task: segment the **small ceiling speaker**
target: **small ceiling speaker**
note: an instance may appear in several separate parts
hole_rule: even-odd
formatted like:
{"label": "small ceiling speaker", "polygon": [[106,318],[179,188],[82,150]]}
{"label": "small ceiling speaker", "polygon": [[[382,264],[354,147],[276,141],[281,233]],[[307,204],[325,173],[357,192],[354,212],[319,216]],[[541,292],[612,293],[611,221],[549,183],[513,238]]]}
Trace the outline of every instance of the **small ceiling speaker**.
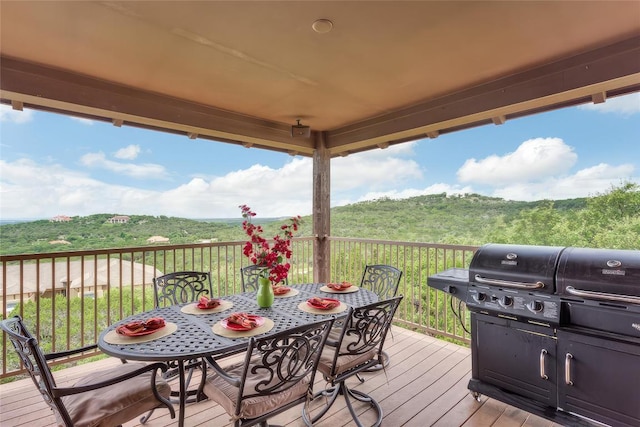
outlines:
{"label": "small ceiling speaker", "polygon": [[310,136],[310,128],[311,127],[300,124],[300,120],[298,119],[296,125],[292,125],[291,128],[291,136],[294,138],[309,138]]}

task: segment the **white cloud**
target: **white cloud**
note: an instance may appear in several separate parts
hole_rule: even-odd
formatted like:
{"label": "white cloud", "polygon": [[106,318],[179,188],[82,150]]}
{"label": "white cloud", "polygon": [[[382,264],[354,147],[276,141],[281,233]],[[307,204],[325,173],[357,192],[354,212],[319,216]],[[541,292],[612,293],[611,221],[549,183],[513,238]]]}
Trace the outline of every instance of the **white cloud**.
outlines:
{"label": "white cloud", "polygon": [[413,155],[413,149],[415,142],[397,145],[383,150],[374,150],[333,159],[331,169],[332,192],[338,193],[359,188],[367,188],[380,191],[389,190],[411,181],[422,179],[423,175],[419,164],[415,160],[402,157]]}
{"label": "white cloud", "polygon": [[[150,191],[130,186],[114,185],[93,179],[86,174],[66,169],[60,165],[38,164],[30,160],[20,160],[13,162],[3,162],[0,188],[2,195],[1,216],[5,218],[45,218],[61,214],[70,215],[87,215],[95,213],[114,212],[129,214],[165,215],[192,218],[223,217],[240,217],[239,205],[248,204],[261,217],[276,217],[296,215],[310,215],[312,208],[312,158],[294,157],[281,167],[275,168],[257,164],[245,169],[233,171],[223,176],[207,178],[197,177],[166,191]],[[381,188],[400,197],[408,197],[419,190],[393,191],[400,186],[387,183],[394,181],[401,181],[420,175],[418,166],[411,160],[401,160],[388,154],[409,151],[397,149],[349,157],[332,165],[332,174],[347,180],[349,189],[355,189],[358,194],[369,189]],[[86,166],[103,168],[122,174],[133,174],[145,165],[131,165],[110,161],[101,152],[84,155],[82,161]],[[348,180],[357,180],[356,185]]]}
{"label": "white cloud", "polygon": [[[197,177],[164,191],[145,190],[131,185],[116,185],[94,179],[85,173],[71,170],[57,164],[42,164],[23,159],[10,162],[0,160],[0,189],[1,195],[0,218],[46,218],[62,214],[71,216],[110,212],[128,214],[163,215],[191,218],[240,217],[239,205],[248,204],[261,217],[275,217],[312,214],[312,159],[296,157],[277,168],[257,164],[216,177]],[[468,186],[440,183],[424,188],[416,188],[410,181],[422,175],[415,161],[401,157],[411,154],[411,150],[379,150],[332,160],[332,179],[336,180],[332,188],[332,206],[388,197],[396,199],[436,193],[461,194],[479,192]],[[624,179],[639,182],[632,165],[614,166],[603,164],[579,171],[571,176],[556,175],[528,182],[506,181],[505,185],[493,190],[493,196],[517,200],[536,200],[544,198],[584,197],[606,191]],[[88,166],[105,168],[121,174],[132,173],[145,165],[124,164],[108,160],[102,152],[84,155],[83,162]],[[147,172],[160,168],[156,173],[165,174],[164,168],[153,165]]]}
{"label": "white cloud", "polygon": [[14,110],[10,105],[0,104],[0,122],[8,122],[18,124],[23,124],[31,121],[34,115],[34,111],[29,109],[23,109],[22,111]]}
{"label": "white cloud", "polygon": [[340,206],[361,201],[378,199],[383,197],[396,198],[402,198],[420,194],[421,190],[410,189],[404,190],[396,189],[410,187],[413,182],[422,180],[424,174],[419,164],[413,158],[416,141],[392,146],[386,149],[373,150],[332,159],[331,168],[331,206]]}
{"label": "white cloud", "polygon": [[1,218],[45,218],[61,214],[72,215],[86,215],[95,213],[118,212],[129,213],[131,206],[126,206],[126,199],[122,196],[131,191],[136,191],[141,199],[153,200],[154,192],[111,185],[92,179],[85,174],[67,169],[59,165],[42,165],[26,159],[22,159],[12,162],[0,161],[2,172],[0,184],[0,191],[2,195]]}
{"label": "white cloud", "polygon": [[624,116],[631,116],[629,115],[640,113],[640,92],[627,95],[615,97],[607,99],[604,103],[596,104],[591,103],[579,106],[578,108],[582,109],[591,110],[603,113],[609,113],[620,114]]}
{"label": "white cloud", "polygon": [[173,210],[181,216],[201,218],[212,217],[239,217],[238,205],[247,204],[261,217],[275,217],[297,215],[307,215],[311,213],[312,187],[312,160],[308,158],[295,158],[277,169],[261,165],[254,165],[247,169],[234,171],[222,176],[209,179],[195,178],[185,184],[164,193],[157,202],[160,210]]}
{"label": "white cloud", "polygon": [[511,200],[532,201],[546,199],[565,199],[594,196],[608,191],[613,187],[618,186],[624,181],[640,183],[640,176],[634,176],[635,170],[634,165],[626,164],[618,166],[613,166],[606,164],[600,164],[593,167],[583,169],[572,175],[557,177],[549,177],[545,180],[533,183],[518,183],[502,187],[494,191],[493,196]]}
{"label": "white cloud", "polygon": [[[152,191],[129,186],[110,184],[93,179],[86,174],[67,169],[59,165],[39,164],[31,160],[23,159],[12,162],[0,161],[0,189],[1,195],[0,218],[46,218],[62,214],[73,216],[110,212],[127,214],[165,215],[191,218],[240,217],[239,205],[248,204],[262,217],[273,217],[310,214],[312,196],[312,160],[295,158],[278,169],[257,165],[209,180],[195,178],[180,186],[163,191]],[[104,156],[99,153],[84,158],[89,163],[105,164]]]}
{"label": "white cloud", "polygon": [[89,153],[82,156],[80,161],[84,166],[104,169],[115,173],[137,178],[150,178],[161,179],[166,178],[167,174],[165,167],[161,165],[153,164],[139,164],[115,162],[106,158],[105,154],[101,152]]}
{"label": "white cloud", "polygon": [[482,193],[510,200],[532,201],[546,199],[561,199],[585,197],[608,191],[612,186],[620,185],[621,181],[640,182],[640,177],[634,176],[635,168],[631,163],[615,166],[603,163],[592,167],[584,168],[570,175],[570,171],[577,161],[577,154],[559,138],[537,138],[523,142],[515,152],[503,156],[493,155],[480,160],[472,159],[467,160],[457,173],[460,182],[472,183],[477,186],[490,186]]}
{"label": "white cloud", "polygon": [[136,158],[140,154],[141,150],[140,145],[131,145],[120,149],[114,153],[114,157],[121,159],[132,160]]}
{"label": "white cloud", "polygon": [[94,121],[90,119],[80,117],[70,116],[69,117],[70,119],[84,125],[91,126],[94,124]]}
{"label": "white cloud", "polygon": [[516,182],[544,181],[548,177],[568,171],[577,161],[577,154],[559,138],[536,138],[523,142],[515,152],[502,156],[492,155],[481,160],[468,159],[458,171],[457,174],[459,181],[464,183],[485,184],[496,186],[501,186]]}

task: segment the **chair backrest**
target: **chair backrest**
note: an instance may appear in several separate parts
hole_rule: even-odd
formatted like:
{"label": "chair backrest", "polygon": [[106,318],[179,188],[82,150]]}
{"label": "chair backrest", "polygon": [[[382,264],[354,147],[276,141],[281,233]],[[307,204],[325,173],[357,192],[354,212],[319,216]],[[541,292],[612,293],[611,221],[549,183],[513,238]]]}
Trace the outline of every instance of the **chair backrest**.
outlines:
{"label": "chair backrest", "polygon": [[[259,418],[265,420],[274,415],[305,401],[312,395],[315,375],[321,353],[334,322],[333,316],[326,319],[287,330],[260,338],[251,337],[244,363],[236,406],[236,417],[242,417],[243,408],[254,404],[256,398],[275,395],[283,393],[298,397],[292,400],[288,397],[284,400],[285,404],[273,409]],[[276,396],[271,401],[279,401]]]}
{"label": "chair backrest", "polygon": [[264,268],[260,266],[254,265],[250,265],[241,268],[241,274],[242,292],[248,292],[257,291],[258,287],[258,279],[261,272]]}
{"label": "chair backrest", "polygon": [[204,295],[212,297],[212,289],[210,276],[210,272],[186,271],[180,271],[178,272],[170,273],[157,277],[153,279],[154,287],[154,297],[156,307],[160,307],[185,303],[196,302],[200,297]]}
{"label": "chair backrest", "polygon": [[[383,362],[382,355],[385,338],[390,327],[395,313],[403,296],[392,297],[394,298],[382,300],[359,307],[349,309],[337,342],[330,344],[336,347],[330,361],[323,356],[321,363],[327,362],[328,366],[321,366],[320,369],[328,379],[334,382],[338,382],[357,373]],[[327,346],[326,354],[330,347]]]}
{"label": "chair backrest", "polygon": [[[250,265],[241,268],[241,278],[242,288],[243,292],[253,292],[257,291],[259,286],[258,281],[260,274],[265,268],[262,266],[254,265]],[[288,283],[288,279],[285,279],[285,285],[289,284]]]}
{"label": "chair backrest", "polygon": [[53,391],[56,387],[55,380],[47,363],[46,358],[36,340],[27,329],[22,320],[18,315],[4,320],[0,323],[0,328],[5,331],[8,337],[16,351],[23,365],[46,402],[56,415],[58,419],[64,420],[67,425],[72,425],[71,419],[60,398],[54,396]]}
{"label": "chair backrest", "polygon": [[360,286],[377,294],[380,299],[388,299],[396,296],[402,274],[402,271],[390,265],[366,265],[362,278]]}

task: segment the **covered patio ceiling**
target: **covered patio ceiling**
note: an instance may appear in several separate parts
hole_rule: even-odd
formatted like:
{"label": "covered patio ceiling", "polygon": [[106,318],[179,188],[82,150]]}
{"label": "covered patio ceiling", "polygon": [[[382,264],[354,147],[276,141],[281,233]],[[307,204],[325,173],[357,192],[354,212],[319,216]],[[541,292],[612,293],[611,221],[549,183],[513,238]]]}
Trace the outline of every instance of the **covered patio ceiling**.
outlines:
{"label": "covered patio ceiling", "polygon": [[[184,134],[186,138],[202,138],[311,156],[321,143],[329,158],[486,124],[500,124],[511,118],[584,102],[603,102],[609,97],[640,90],[640,2],[634,1],[258,1],[11,1],[0,1],[0,99],[17,109],[34,108],[111,121],[117,126],[132,125]],[[311,127],[311,137],[291,136],[291,126],[298,120]],[[312,25],[320,18],[332,21],[329,32],[315,32]],[[330,28],[326,22],[316,25],[321,30]]]}

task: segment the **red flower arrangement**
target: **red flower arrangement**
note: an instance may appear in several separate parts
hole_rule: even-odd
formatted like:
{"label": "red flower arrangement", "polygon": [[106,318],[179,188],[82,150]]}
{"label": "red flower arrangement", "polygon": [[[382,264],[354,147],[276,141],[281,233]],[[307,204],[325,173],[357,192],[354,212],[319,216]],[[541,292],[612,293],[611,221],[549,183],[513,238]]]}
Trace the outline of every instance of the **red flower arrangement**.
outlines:
{"label": "red flower arrangement", "polygon": [[300,216],[293,217],[280,227],[284,235],[282,238],[279,234],[273,237],[273,245],[270,246],[269,242],[261,235],[264,231],[262,226],[253,224],[250,219],[257,215],[246,205],[241,205],[240,208],[244,219],[242,226],[249,239],[244,245],[243,252],[253,264],[265,267],[261,274],[263,278],[268,276],[272,284],[277,284],[282,282],[287,278],[290,265],[286,260],[290,259],[292,255],[291,246],[291,240],[295,231],[297,231],[301,220]]}

